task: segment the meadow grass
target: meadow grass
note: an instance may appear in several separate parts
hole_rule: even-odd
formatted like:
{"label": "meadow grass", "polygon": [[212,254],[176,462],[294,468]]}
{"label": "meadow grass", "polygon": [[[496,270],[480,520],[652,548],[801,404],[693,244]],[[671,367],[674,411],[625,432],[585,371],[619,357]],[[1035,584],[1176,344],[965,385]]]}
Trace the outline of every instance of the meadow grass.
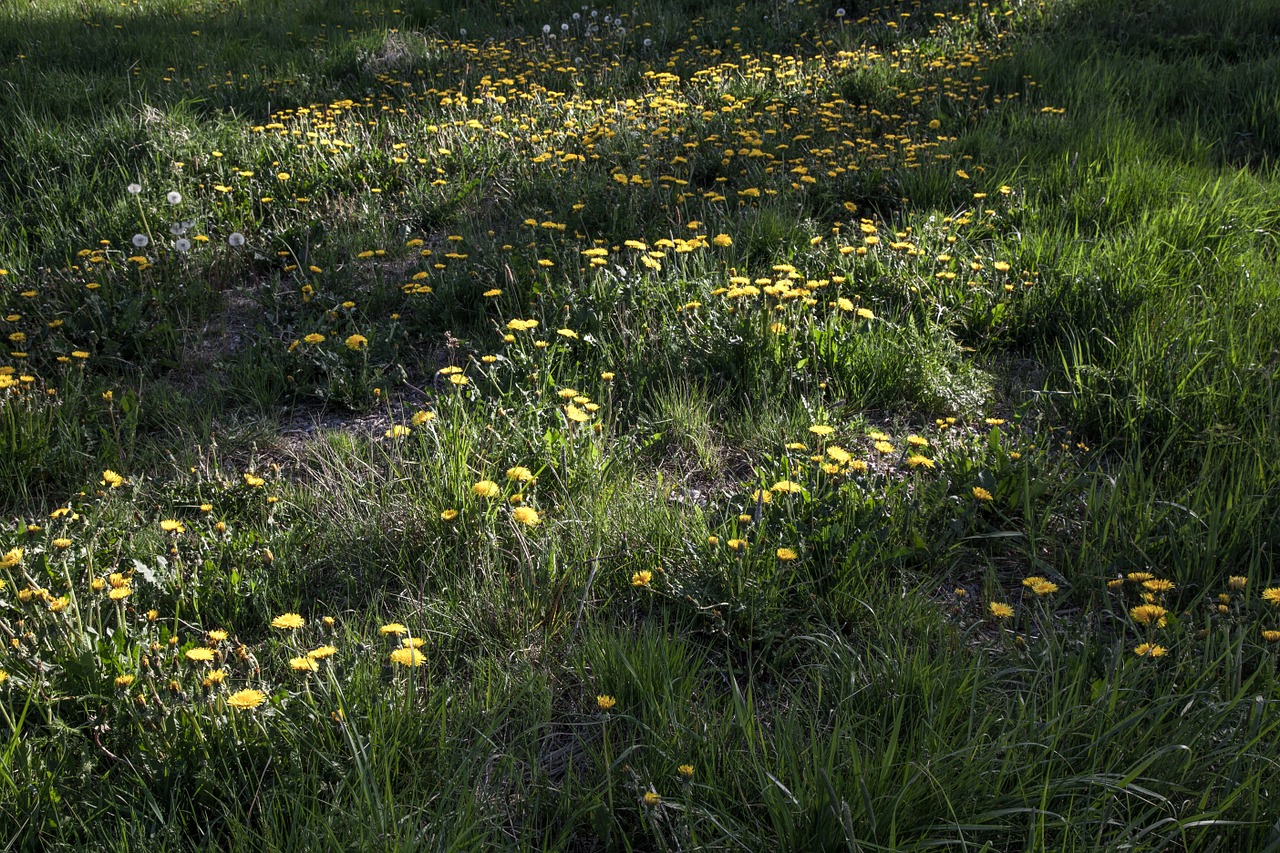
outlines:
{"label": "meadow grass", "polygon": [[0,6],[0,513],[0,833],[13,849],[1232,850],[1280,850],[1277,682],[1280,507],[1280,12],[1263,0],[846,3],[641,0],[624,8],[549,2],[52,0]]}

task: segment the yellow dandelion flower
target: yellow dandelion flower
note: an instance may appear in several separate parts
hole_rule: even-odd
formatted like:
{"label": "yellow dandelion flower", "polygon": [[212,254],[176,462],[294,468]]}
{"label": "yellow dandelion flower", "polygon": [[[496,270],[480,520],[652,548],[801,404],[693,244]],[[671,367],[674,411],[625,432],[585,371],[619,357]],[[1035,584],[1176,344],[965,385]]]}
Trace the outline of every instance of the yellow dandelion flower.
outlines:
{"label": "yellow dandelion flower", "polygon": [[445,521],[451,521],[457,518],[459,514],[458,510],[454,509],[445,509],[440,514],[440,518]]}
{"label": "yellow dandelion flower", "polygon": [[403,635],[408,634],[408,628],[400,622],[392,622],[382,625],[379,629],[379,633],[385,635]]}
{"label": "yellow dandelion flower", "polygon": [[1038,596],[1045,596],[1057,592],[1059,588],[1055,583],[1047,580],[1043,580],[1031,587],[1032,592]]}
{"label": "yellow dandelion flower", "polygon": [[195,662],[208,662],[213,660],[215,656],[215,650],[205,647],[197,647],[188,650],[184,656],[189,660]]}
{"label": "yellow dandelion flower", "polygon": [[1262,632],[1263,639],[1268,642],[1280,642],[1280,630],[1264,629]]}
{"label": "yellow dandelion flower", "polygon": [[994,618],[1001,619],[1005,619],[1010,618],[1013,614],[1013,608],[1008,604],[997,602],[989,602],[989,611]]}
{"label": "yellow dandelion flower", "polygon": [[1176,585],[1172,582],[1166,579],[1152,579],[1143,582],[1143,587],[1148,590],[1154,592],[1167,592],[1175,589]]}
{"label": "yellow dandelion flower", "polygon": [[655,792],[650,791],[645,793],[643,799],[646,806],[655,807],[661,804],[661,796]]}
{"label": "yellow dandelion flower", "polygon": [[132,589],[127,586],[113,588],[108,594],[110,599],[114,601],[120,601],[132,594]]}
{"label": "yellow dandelion flower", "polygon": [[512,517],[518,522],[526,526],[535,526],[541,522],[541,517],[537,511],[527,506],[518,506],[512,512]]}
{"label": "yellow dandelion flower", "polygon": [[228,696],[226,701],[229,706],[238,710],[250,710],[260,706],[267,700],[264,692],[254,689],[243,689]]}
{"label": "yellow dandelion flower", "polygon": [[185,527],[180,521],[173,519],[165,519],[160,522],[160,528],[166,532],[177,533],[185,532]]}
{"label": "yellow dandelion flower", "polygon": [[336,654],[337,648],[331,645],[322,645],[308,652],[307,656],[315,660],[324,660]]}
{"label": "yellow dandelion flower", "polygon": [[808,428],[809,433],[824,437],[832,434],[836,431],[833,427],[826,425],[813,425]]}
{"label": "yellow dandelion flower", "polygon": [[283,630],[294,630],[302,627],[306,623],[302,616],[296,613],[285,613],[274,618],[271,623],[272,627]]}
{"label": "yellow dandelion flower", "polygon": [[989,502],[994,500],[993,496],[989,491],[982,487],[972,487],[972,494],[973,498],[980,501]]}
{"label": "yellow dandelion flower", "polygon": [[311,333],[306,335],[303,339],[307,344],[318,344],[324,342],[326,338],[323,334],[315,333]]}
{"label": "yellow dandelion flower", "polygon": [[1229,588],[1236,591],[1240,591],[1244,590],[1248,582],[1248,578],[1243,576],[1230,576],[1228,579],[1228,584]]}
{"label": "yellow dandelion flower", "polygon": [[520,482],[528,482],[534,479],[533,473],[529,468],[522,466],[515,466],[506,470],[506,475],[509,480]]}
{"label": "yellow dandelion flower", "polygon": [[1154,624],[1158,627],[1164,627],[1168,611],[1164,607],[1153,604],[1143,604],[1130,609],[1130,616],[1139,624],[1146,625]]}
{"label": "yellow dandelion flower", "polygon": [[345,344],[347,348],[353,351],[358,351],[368,345],[368,338],[360,334],[352,334],[345,339]]}
{"label": "yellow dandelion flower", "polygon": [[118,676],[114,679],[114,683],[117,688],[126,689],[135,681],[135,676],[131,674],[126,674],[124,675]]}
{"label": "yellow dandelion flower", "polygon": [[426,656],[416,648],[405,647],[401,647],[390,653],[390,660],[394,663],[407,667],[417,667],[425,664]]}
{"label": "yellow dandelion flower", "polygon": [[794,549],[786,547],[781,547],[776,550],[776,557],[781,561],[792,561],[798,559],[798,554]]}
{"label": "yellow dandelion flower", "polygon": [[56,549],[63,550],[69,548],[72,544],[72,540],[68,538],[56,538],[51,542]]}
{"label": "yellow dandelion flower", "polygon": [[1280,587],[1269,587],[1263,591],[1261,596],[1263,600],[1276,606],[1280,606]]}
{"label": "yellow dandelion flower", "polygon": [[694,766],[690,764],[682,764],[677,769],[678,774],[685,779],[689,779],[693,777],[695,770]]}
{"label": "yellow dandelion flower", "polygon": [[650,585],[654,574],[649,570],[641,570],[634,573],[631,578],[631,582],[632,586],[641,587],[646,587]]}
{"label": "yellow dandelion flower", "polygon": [[500,487],[495,482],[486,479],[475,483],[471,488],[472,493],[478,497],[487,498],[492,498],[498,496],[501,491]]}
{"label": "yellow dandelion flower", "polygon": [[616,699],[610,695],[603,695],[603,694],[596,697],[598,710],[605,711],[611,710],[616,704]]}
{"label": "yellow dandelion flower", "polygon": [[319,670],[319,665],[315,659],[308,655],[292,657],[289,662],[292,669],[296,671],[314,672]]}
{"label": "yellow dandelion flower", "polygon": [[1154,658],[1164,656],[1167,652],[1165,647],[1144,642],[1135,647],[1133,651],[1137,656]]}

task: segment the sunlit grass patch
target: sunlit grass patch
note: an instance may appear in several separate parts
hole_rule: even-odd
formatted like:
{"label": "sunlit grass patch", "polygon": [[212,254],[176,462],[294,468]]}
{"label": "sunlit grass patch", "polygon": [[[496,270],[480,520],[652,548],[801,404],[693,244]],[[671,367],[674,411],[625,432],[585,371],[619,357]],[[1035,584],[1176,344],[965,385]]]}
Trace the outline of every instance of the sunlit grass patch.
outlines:
{"label": "sunlit grass patch", "polygon": [[0,162],[20,164],[0,184],[0,824],[19,846],[66,850],[147,841],[214,848],[264,847],[1080,849],[1260,849],[1271,836],[1280,582],[1276,576],[1278,417],[1274,17],[1264,3],[856,3],[511,3],[67,2],[0,10]]}

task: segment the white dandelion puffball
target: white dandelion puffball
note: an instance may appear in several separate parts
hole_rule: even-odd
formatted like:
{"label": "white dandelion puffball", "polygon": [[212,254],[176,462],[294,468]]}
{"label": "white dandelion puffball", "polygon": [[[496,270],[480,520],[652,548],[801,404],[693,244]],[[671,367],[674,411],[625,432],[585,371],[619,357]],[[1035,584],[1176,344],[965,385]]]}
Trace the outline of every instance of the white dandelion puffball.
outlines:
{"label": "white dandelion puffball", "polygon": [[138,183],[134,182],[127,185],[127,191],[131,194],[136,195],[140,194],[142,190],[142,186]]}
{"label": "white dandelion puffball", "polygon": [[233,247],[238,247],[243,246],[245,242],[245,238],[243,234],[239,232],[232,232],[228,237],[228,244]]}
{"label": "white dandelion puffball", "polygon": [[170,205],[177,205],[182,201],[182,197],[181,193],[175,190],[168,193],[167,192],[166,199]]}
{"label": "white dandelion puffball", "polygon": [[144,248],[149,244],[149,238],[146,234],[138,233],[132,237],[132,245],[139,249]]}
{"label": "white dandelion puffball", "polygon": [[179,239],[175,243],[175,249],[180,252],[185,253],[191,249],[192,245],[191,241],[184,237]]}

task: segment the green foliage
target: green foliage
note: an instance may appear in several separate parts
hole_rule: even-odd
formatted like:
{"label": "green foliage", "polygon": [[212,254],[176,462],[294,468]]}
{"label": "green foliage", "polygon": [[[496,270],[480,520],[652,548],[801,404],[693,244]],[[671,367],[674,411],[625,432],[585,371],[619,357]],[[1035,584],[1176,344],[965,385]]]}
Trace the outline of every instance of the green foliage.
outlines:
{"label": "green foliage", "polygon": [[17,164],[0,188],[0,827],[16,849],[309,849],[1260,850],[1275,847],[1276,782],[1280,408],[1277,10],[1262,0],[890,5],[649,0],[624,8],[509,1],[216,2],[56,0],[0,9],[0,162]]}

